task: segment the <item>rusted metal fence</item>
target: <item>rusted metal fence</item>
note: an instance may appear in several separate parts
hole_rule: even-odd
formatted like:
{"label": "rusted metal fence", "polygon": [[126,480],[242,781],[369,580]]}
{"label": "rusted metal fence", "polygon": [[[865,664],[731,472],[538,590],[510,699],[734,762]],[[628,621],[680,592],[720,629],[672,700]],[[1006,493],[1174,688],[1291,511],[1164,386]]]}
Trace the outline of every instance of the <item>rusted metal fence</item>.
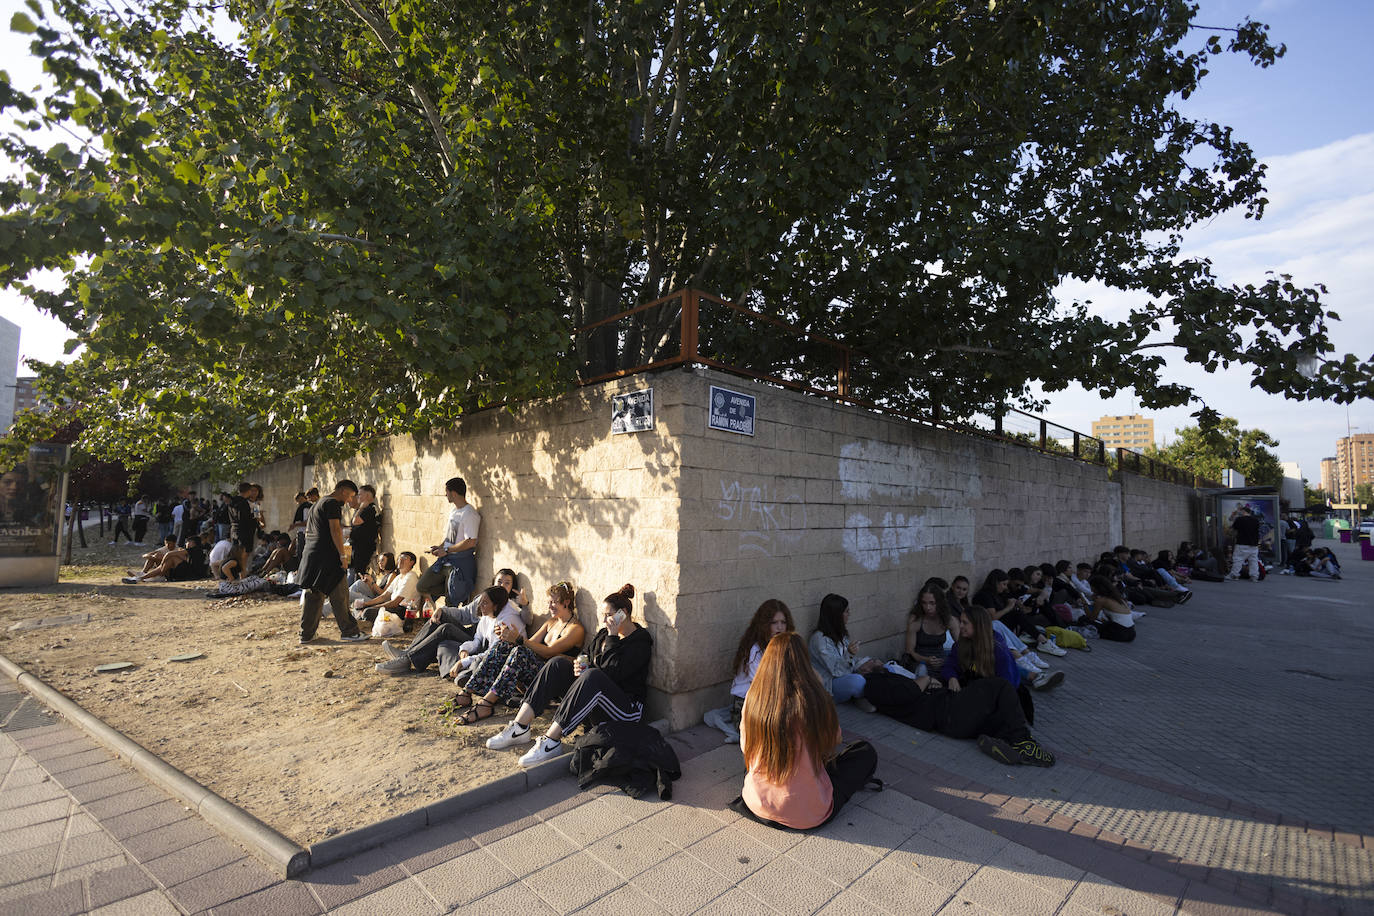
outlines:
{"label": "rusted metal fence", "polygon": [[[794,390],[818,395],[924,424],[1012,443],[1044,452],[1186,485],[1195,485],[1191,474],[1121,448],[1113,455],[1100,439],[1009,406],[986,420],[986,425],[943,417],[939,403],[927,403],[926,410],[882,398],[879,374],[863,352],[830,338],[801,331],[779,318],[754,311],[700,290],[685,289],[576,329],[572,344],[582,386],[677,365],[701,365]],[[911,400],[919,405],[921,388],[913,377]],[[890,380],[892,372],[881,373]]]}

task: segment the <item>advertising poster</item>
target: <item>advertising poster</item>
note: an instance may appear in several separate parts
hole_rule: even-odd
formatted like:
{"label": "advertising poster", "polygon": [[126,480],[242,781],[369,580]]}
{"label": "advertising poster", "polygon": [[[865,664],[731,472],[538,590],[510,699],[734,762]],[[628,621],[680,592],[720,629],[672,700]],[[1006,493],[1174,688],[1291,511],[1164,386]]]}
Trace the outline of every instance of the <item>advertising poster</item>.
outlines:
{"label": "advertising poster", "polygon": [[653,388],[612,395],[612,416],[611,433],[616,434],[647,431],[654,428],[654,411]]}
{"label": "advertising poster", "polygon": [[0,557],[56,557],[63,518],[63,496],[65,475],[62,469],[68,459],[68,445],[37,444],[30,447],[26,461],[5,471],[0,477]]}
{"label": "advertising poster", "polygon": [[1218,543],[1225,543],[1233,539],[1230,528],[1242,505],[1248,505],[1260,523],[1260,553],[1277,556],[1275,539],[1278,520],[1278,495],[1246,495],[1244,496],[1219,496],[1217,504],[1221,529]]}

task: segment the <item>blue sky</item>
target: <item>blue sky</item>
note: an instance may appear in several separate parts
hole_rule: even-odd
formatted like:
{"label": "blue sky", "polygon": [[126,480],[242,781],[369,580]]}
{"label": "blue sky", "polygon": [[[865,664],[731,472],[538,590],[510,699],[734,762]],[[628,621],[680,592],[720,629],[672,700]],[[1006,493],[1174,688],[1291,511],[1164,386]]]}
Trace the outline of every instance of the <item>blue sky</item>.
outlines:
{"label": "blue sky", "polygon": [[[1329,287],[1328,305],[1343,317],[1334,334],[1338,350],[1374,354],[1374,307],[1368,296],[1374,286],[1374,63],[1366,45],[1374,29],[1374,3],[1367,0],[1203,0],[1198,24],[1230,27],[1247,17],[1270,24],[1272,39],[1287,45],[1287,56],[1264,71],[1228,54],[1214,61],[1200,91],[1179,105],[1186,114],[1230,125],[1268,163],[1269,208],[1259,224],[1228,214],[1188,234],[1186,252],[1211,257],[1225,281],[1262,281],[1266,270],[1288,272],[1303,286],[1323,282]],[[1249,371],[1234,369],[1209,376],[1179,360],[1169,375],[1194,385],[1211,406],[1237,418],[1243,427],[1262,427],[1280,440],[1280,459],[1299,462],[1305,477],[1317,482],[1321,457],[1335,454],[1335,440],[1346,433],[1347,409],[1333,404],[1291,402],[1249,389]],[[22,325],[21,358],[60,359],[67,330],[10,292],[0,292],[0,314]],[[1097,416],[1133,412],[1139,407],[1129,392],[1105,400],[1094,392],[1057,392],[1044,414],[1056,422],[1086,432]],[[24,44],[6,31],[0,35],[0,54],[12,76],[34,79],[24,68]],[[1065,293],[1088,296],[1103,313],[1121,312],[1132,298],[1111,291],[1073,287]],[[1190,410],[1181,408],[1153,413],[1160,440],[1191,423]],[[1359,432],[1374,432],[1374,403],[1364,401],[1350,407],[1349,422]],[[20,0],[0,0],[0,29],[5,29]]]}

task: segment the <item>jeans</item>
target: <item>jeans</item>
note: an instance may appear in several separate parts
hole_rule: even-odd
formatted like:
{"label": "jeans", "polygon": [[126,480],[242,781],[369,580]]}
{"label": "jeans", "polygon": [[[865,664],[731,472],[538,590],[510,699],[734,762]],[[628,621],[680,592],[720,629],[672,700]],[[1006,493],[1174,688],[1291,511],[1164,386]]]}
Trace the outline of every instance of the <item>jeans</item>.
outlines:
{"label": "jeans", "polygon": [[833,678],[831,686],[831,692],[836,704],[843,703],[863,694],[865,686],[865,679],[863,675],[853,673]]}
{"label": "jeans", "polygon": [[476,570],[475,551],[468,550],[457,553],[448,554],[438,558],[421,576],[416,586],[421,595],[432,597],[443,593],[449,607],[459,607],[467,603],[475,587],[476,581]]}

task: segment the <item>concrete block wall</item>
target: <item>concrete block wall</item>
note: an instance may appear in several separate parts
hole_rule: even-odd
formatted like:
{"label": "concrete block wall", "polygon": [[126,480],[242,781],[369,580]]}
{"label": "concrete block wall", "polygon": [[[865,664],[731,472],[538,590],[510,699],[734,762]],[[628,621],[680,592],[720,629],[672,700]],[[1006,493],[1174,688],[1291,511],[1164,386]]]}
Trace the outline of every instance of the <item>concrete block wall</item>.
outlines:
{"label": "concrete block wall", "polygon": [[1176,550],[1181,540],[1188,539],[1196,543],[1200,540],[1197,528],[1196,514],[1198,497],[1192,489],[1124,472],[1121,474],[1123,543],[1131,547],[1149,551],[1152,556],[1162,549]]}
{"label": "concrete block wall", "polygon": [[[776,596],[790,605],[800,632],[811,635],[822,596],[835,591],[851,600],[850,632],[875,656],[899,653],[906,612],[926,577],[966,575],[977,585],[990,569],[1046,561],[1088,559],[1122,541],[1154,550],[1191,536],[1190,489],[1128,476],[1121,484],[1109,480],[1105,469],[1007,444],[920,425],[705,369],[665,371],[583,389],[561,397],[473,415],[450,430],[425,438],[395,437],[350,460],[314,466],[322,490],[342,475],[377,487],[383,510],[382,550],[423,550],[440,539],[447,515],[443,482],[456,474],[468,480],[469,499],[483,516],[478,577],[485,583],[501,565],[519,570],[542,612],[546,587],[563,577],[575,582],[582,621],[594,631],[600,599],[628,580],[637,587],[636,612],[655,640],[649,713],[682,728],[727,698],[732,653],[748,619],[763,600]],[[712,383],[757,397],[756,436],[750,437],[706,429]],[[656,428],[645,433],[610,435],[611,395],[648,386],[655,391]]]}
{"label": "concrete block wall", "polygon": [[[266,465],[256,470],[247,478],[248,482],[260,484],[265,492],[262,504],[263,517],[268,531],[278,530],[285,531],[290,524],[296,510],[295,494],[306,488],[302,486],[305,464],[304,456],[293,456]],[[222,488],[226,492],[237,494],[238,480]]]}

